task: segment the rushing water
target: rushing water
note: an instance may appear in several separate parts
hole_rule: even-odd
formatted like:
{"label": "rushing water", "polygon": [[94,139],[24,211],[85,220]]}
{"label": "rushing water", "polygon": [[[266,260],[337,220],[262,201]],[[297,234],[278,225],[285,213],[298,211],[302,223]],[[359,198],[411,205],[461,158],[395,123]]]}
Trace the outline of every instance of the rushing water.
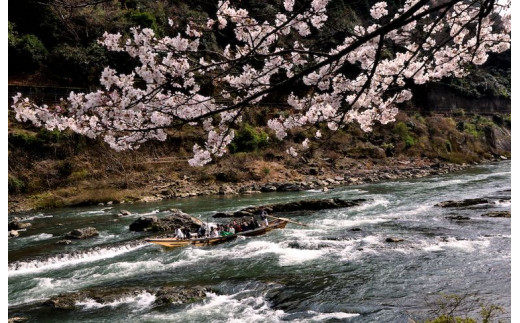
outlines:
{"label": "rushing water", "polygon": [[[423,319],[428,316],[428,299],[441,293],[462,295],[475,294],[483,303],[503,306],[502,321],[510,321],[511,305],[511,219],[482,217],[483,212],[511,209],[511,162],[502,162],[477,167],[458,173],[420,179],[392,181],[339,188],[325,192],[274,193],[231,197],[211,197],[164,201],[156,203],[51,210],[23,216],[34,225],[15,239],[9,240],[9,316],[26,316],[37,322],[394,322],[408,322],[408,318]],[[260,237],[240,238],[232,242],[211,247],[168,250],[155,245],[137,242],[141,234],[129,232],[128,225],[139,216],[152,214],[160,217],[166,215],[169,208],[179,208],[205,221],[216,222],[208,216],[216,212],[237,210],[247,206],[287,202],[302,199],[332,197],[345,199],[366,198],[367,202],[358,207],[320,211],[292,217],[310,226],[306,227],[288,224],[285,230],[277,230]],[[183,305],[158,306],[154,302],[155,296],[144,292],[106,304],[84,301],[74,311],[58,311],[39,306],[41,301],[62,293],[98,287],[158,287],[165,286],[208,286],[213,290],[204,301]],[[92,225],[100,231],[100,237],[67,245],[55,245],[67,231]],[[460,200],[468,198],[487,198],[491,203],[465,208],[438,208],[434,204],[447,200]],[[457,221],[447,219],[451,215],[469,216],[471,220]],[[117,214],[122,208],[131,211],[131,217],[119,218]],[[399,243],[384,242],[389,237],[403,238]]]}

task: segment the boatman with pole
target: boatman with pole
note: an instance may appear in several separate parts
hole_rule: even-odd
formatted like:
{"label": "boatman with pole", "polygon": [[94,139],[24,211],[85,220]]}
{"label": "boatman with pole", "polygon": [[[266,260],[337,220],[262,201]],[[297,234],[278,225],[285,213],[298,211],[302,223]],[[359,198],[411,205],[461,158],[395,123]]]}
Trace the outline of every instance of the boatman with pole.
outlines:
{"label": "boatman with pole", "polygon": [[268,220],[267,217],[268,215],[266,211],[264,210],[266,209],[262,209],[260,214],[261,218],[261,219],[264,223],[264,224],[267,228],[268,224]]}

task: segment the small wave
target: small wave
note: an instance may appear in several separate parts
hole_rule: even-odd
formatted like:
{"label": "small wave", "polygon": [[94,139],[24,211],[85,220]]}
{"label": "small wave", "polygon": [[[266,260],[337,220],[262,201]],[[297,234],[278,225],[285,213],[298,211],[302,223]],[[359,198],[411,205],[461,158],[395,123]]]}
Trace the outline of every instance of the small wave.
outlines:
{"label": "small wave", "polygon": [[78,213],[79,216],[84,215],[102,214],[106,213],[105,212],[104,210],[93,210],[91,211],[86,211]]}
{"label": "small wave", "polygon": [[102,259],[115,257],[125,253],[131,252],[147,245],[148,244],[142,243],[137,245],[133,244],[129,245],[123,245],[115,247],[100,248],[98,247],[84,251],[62,254],[42,260],[19,261],[9,264],[8,269],[8,274],[9,276],[26,274],[43,271],[58,269],[63,267],[76,265],[81,263],[90,262]]}
{"label": "small wave", "polygon": [[20,238],[24,240],[32,241],[32,242],[45,240],[50,239],[54,237],[53,234],[45,233],[40,233],[42,234],[28,236],[26,237]]}
{"label": "small wave", "polygon": [[422,246],[422,250],[429,251],[440,251],[444,250],[448,248],[454,249],[458,249],[467,252],[474,252],[478,248],[487,248],[490,244],[490,240],[459,240],[453,237],[439,239],[441,238],[437,236],[437,240],[433,241],[429,240],[420,241],[418,245]]}
{"label": "small wave", "polygon": [[415,208],[407,210],[400,211],[394,212],[393,216],[394,215],[399,216],[406,216],[404,217],[410,216],[421,215],[425,213],[427,211],[432,209],[432,205],[425,204],[421,204]]}
{"label": "small wave", "polygon": [[156,296],[147,292],[143,292],[136,295],[122,297],[111,302],[107,303],[100,303],[92,299],[86,299],[80,302],[76,302],[75,306],[82,306],[85,310],[96,309],[104,307],[116,307],[120,306],[124,304],[133,307],[132,312],[138,312],[150,307],[156,300]]}
{"label": "small wave", "polygon": [[355,317],[361,315],[357,313],[346,313],[342,312],[326,313],[321,313],[313,311],[309,311],[306,313],[314,316],[312,317],[307,320],[300,321],[303,322],[319,322],[332,319],[336,319],[338,320],[350,318]]}
{"label": "small wave", "polygon": [[329,228],[335,228],[339,229],[342,228],[348,228],[360,226],[366,224],[376,224],[390,221],[389,219],[381,218],[368,219],[366,218],[362,218],[358,219],[341,220],[335,219],[323,219],[318,221],[318,224],[324,227]]}
{"label": "small wave", "polygon": [[55,217],[53,215],[37,214],[36,215],[24,217],[23,217],[19,220],[23,222],[27,221],[30,221],[36,219],[51,218]]}
{"label": "small wave", "polygon": [[138,214],[140,216],[145,216],[152,215],[156,214],[160,212],[161,211],[157,209],[146,213]]}
{"label": "small wave", "polygon": [[349,212],[362,211],[373,208],[379,206],[385,207],[385,208],[391,203],[388,199],[378,196],[368,202],[364,203],[360,205],[349,208]]}
{"label": "small wave", "polygon": [[500,199],[496,199],[498,200],[494,200],[490,201],[490,205],[491,204],[498,207],[504,207],[511,206],[511,200],[509,199],[510,200]]}

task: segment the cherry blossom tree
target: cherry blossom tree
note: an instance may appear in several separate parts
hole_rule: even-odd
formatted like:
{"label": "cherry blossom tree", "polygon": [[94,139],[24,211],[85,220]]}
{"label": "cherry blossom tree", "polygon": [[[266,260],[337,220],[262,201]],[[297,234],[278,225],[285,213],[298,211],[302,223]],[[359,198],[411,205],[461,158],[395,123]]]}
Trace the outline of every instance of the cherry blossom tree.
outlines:
{"label": "cherry blossom tree", "polygon": [[[158,38],[151,29],[132,28],[130,37],[105,33],[100,41],[108,50],[126,53],[138,63],[131,73],[125,74],[108,67],[104,69],[100,81],[103,88],[91,93],[72,93],[57,106],[37,105],[19,94],[13,98],[17,119],[50,129],[69,129],[92,138],[100,135],[115,150],[132,149],[149,140],[166,140],[168,129],[175,129],[187,124],[201,126],[207,136],[204,143],[193,146],[194,157],[189,160],[190,165],[203,165],[224,154],[246,109],[258,106],[274,91],[286,91],[285,101],[287,113],[267,122],[278,138],[283,139],[289,129],[324,123],[334,131],[355,120],[367,132],[376,121],[385,124],[394,120],[398,104],[411,99],[410,85],[440,80],[445,77],[463,77],[469,64],[484,64],[490,52],[501,52],[510,48],[510,3],[491,0],[406,0],[403,6],[392,13],[386,2],[378,2],[370,9],[371,23],[359,25],[347,32],[339,45],[317,50],[306,45],[310,36],[323,29],[327,21],[327,0],[302,1],[284,0],[282,11],[265,21],[258,21],[245,10],[235,7],[230,0],[219,1],[215,15],[203,23],[192,21],[177,35]],[[200,43],[204,33],[230,32],[235,36],[219,51],[203,48]],[[288,149],[288,153],[295,155],[310,144],[307,138],[302,144]],[[314,138],[322,137],[318,130]]]}

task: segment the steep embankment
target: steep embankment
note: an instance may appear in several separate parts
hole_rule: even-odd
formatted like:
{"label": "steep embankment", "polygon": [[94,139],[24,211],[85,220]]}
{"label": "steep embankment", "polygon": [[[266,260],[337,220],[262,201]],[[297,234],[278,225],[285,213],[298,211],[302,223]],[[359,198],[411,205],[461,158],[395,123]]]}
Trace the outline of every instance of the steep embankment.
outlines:
{"label": "steep embankment", "polygon": [[[296,158],[285,154],[287,147],[304,140],[299,136],[290,134],[288,142],[277,142],[265,127],[248,126],[238,131],[236,139],[231,148],[232,153],[203,168],[194,168],[187,165],[191,147],[200,137],[196,129],[187,128],[175,133],[164,143],[151,142],[137,151],[119,153],[111,150],[100,140],[95,141],[70,133],[50,132],[29,127],[10,120],[9,129],[9,212],[17,212],[30,209],[104,203],[117,203],[154,200],[165,198],[181,198],[199,195],[247,193],[262,191],[286,191],[347,185],[400,178],[419,177],[456,170],[470,164],[508,157],[510,153],[510,117],[506,115],[485,116],[475,115],[423,115],[401,112],[394,124],[376,126],[372,133],[363,133],[355,123],[346,130],[330,133],[323,129],[324,139],[313,143]],[[266,124],[260,115],[248,115],[249,124]]]}

